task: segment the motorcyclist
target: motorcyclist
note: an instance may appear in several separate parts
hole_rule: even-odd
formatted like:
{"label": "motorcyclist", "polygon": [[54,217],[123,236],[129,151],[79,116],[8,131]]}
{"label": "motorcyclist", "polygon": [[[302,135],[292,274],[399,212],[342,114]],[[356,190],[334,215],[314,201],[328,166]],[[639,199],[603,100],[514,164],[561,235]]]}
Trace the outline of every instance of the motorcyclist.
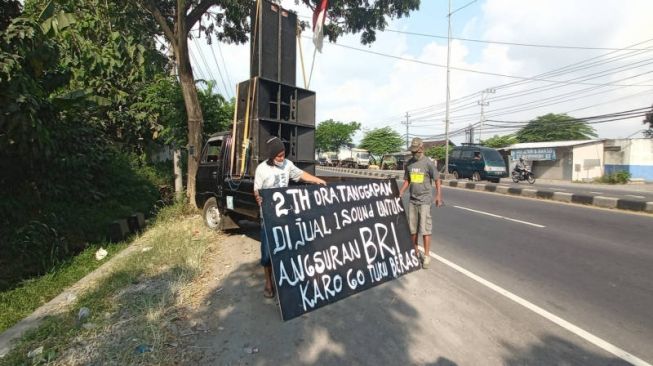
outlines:
{"label": "motorcyclist", "polygon": [[515,166],[514,170],[519,173],[520,177],[524,177],[526,172],[527,172],[527,167],[525,163],[524,164],[524,160],[521,156],[519,159],[519,161]]}

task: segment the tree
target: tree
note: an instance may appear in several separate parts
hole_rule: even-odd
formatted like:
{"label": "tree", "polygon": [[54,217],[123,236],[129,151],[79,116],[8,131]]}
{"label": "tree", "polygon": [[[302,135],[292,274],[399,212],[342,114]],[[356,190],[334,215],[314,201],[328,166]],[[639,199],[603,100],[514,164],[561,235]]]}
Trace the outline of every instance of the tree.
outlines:
{"label": "tree", "polygon": [[[252,3],[248,1],[220,0],[136,0],[157,23],[159,33],[165,37],[173,50],[186,108],[188,128],[188,145],[196,150],[196,154],[189,154],[188,163],[188,179],[187,194],[193,204],[195,192],[195,174],[197,170],[202,140],[203,118],[190,61],[187,41],[193,28],[199,23],[198,35],[203,32],[209,42],[214,35],[219,40],[237,43],[245,43],[249,32],[248,17]],[[377,1],[341,0],[333,4],[328,10],[327,18],[331,20],[325,27],[325,31],[330,41],[336,41],[341,34],[362,32],[361,41],[364,45],[375,41],[375,29],[384,29],[387,24],[387,18],[402,17],[419,8],[420,0],[393,0]],[[314,10],[320,0],[301,0],[302,4]]]}
{"label": "tree", "polygon": [[403,145],[403,141],[399,133],[398,133],[389,127],[382,127],[384,128],[379,128],[366,132],[361,142],[360,147],[369,151],[372,156],[377,160],[380,160],[378,158],[386,154],[400,151]]}
{"label": "tree", "polygon": [[353,136],[361,127],[360,123],[354,121],[347,123],[336,121],[330,119],[319,123],[315,131],[315,142],[316,150],[321,151],[335,151],[344,146],[352,143]]}
{"label": "tree", "polygon": [[584,121],[571,117],[565,114],[551,114],[551,113],[532,120],[515,134],[515,138],[520,142],[539,142],[569,140],[587,140],[597,136],[594,129]]}
{"label": "tree", "polygon": [[21,12],[21,4],[19,0],[5,0],[0,3],[0,31],[4,31],[10,23],[12,19],[19,16]]}
{"label": "tree", "polygon": [[[444,161],[444,160],[446,156],[446,148],[445,144],[440,146],[434,146],[430,148],[425,151],[425,155],[434,159],[440,162],[440,161]],[[451,149],[448,150],[451,152]]]}
{"label": "tree", "polygon": [[496,135],[486,140],[481,140],[481,145],[496,149],[505,147],[509,146],[518,142],[514,135],[509,134],[502,136]]}
{"label": "tree", "polygon": [[653,106],[652,104],[651,110],[647,113],[643,122],[644,124],[648,124],[650,126],[644,131],[644,135],[649,138],[653,138]]}

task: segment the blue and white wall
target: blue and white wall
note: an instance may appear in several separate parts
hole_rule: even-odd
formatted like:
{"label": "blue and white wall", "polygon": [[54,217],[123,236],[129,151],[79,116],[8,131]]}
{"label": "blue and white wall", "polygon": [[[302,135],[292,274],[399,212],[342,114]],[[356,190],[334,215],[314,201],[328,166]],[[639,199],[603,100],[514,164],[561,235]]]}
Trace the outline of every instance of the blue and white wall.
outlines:
{"label": "blue and white wall", "polygon": [[619,147],[619,150],[607,147],[605,157],[605,174],[620,171],[626,171],[630,173],[632,178],[639,179],[643,179],[648,182],[653,182],[653,139],[628,139],[610,140],[608,144],[615,147]]}

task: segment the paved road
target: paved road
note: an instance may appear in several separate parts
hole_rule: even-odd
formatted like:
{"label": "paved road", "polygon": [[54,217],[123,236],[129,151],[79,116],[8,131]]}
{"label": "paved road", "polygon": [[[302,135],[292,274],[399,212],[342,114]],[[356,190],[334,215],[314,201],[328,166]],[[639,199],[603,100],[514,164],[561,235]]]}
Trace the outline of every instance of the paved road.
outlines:
{"label": "paved road", "polygon": [[[446,207],[434,211],[437,236],[433,251],[597,336],[653,363],[653,245],[650,238],[653,219],[643,215],[604,210],[456,189],[444,189]],[[541,227],[508,220],[504,218],[521,220]],[[505,218],[489,216],[480,212],[491,213]]]}
{"label": "paved road", "polygon": [[[479,192],[445,187],[444,192],[445,207],[433,210],[436,239],[431,250],[446,259],[590,333],[653,364],[653,244],[650,238],[653,218],[643,215]],[[469,281],[460,275],[460,286],[470,286]],[[570,340],[579,337],[569,332]],[[496,301],[490,296],[487,301]],[[541,317],[533,313],[534,318]]]}

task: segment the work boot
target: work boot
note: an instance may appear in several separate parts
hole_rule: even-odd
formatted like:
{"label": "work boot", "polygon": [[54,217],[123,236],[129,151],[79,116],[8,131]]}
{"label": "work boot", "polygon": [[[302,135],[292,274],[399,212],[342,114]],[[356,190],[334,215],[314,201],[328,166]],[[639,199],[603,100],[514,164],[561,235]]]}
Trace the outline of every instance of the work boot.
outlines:
{"label": "work boot", "polygon": [[424,256],[423,259],[422,268],[424,269],[428,269],[430,265],[431,258],[428,256]]}

